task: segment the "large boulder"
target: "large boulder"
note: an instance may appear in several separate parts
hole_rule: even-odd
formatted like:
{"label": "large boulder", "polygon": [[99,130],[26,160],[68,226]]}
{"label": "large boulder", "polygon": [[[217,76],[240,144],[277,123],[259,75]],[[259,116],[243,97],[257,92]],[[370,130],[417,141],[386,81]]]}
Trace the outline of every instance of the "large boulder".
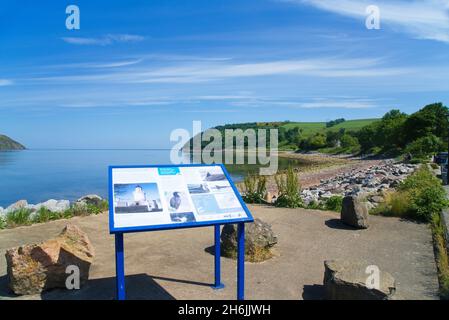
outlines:
{"label": "large boulder", "polygon": [[[255,219],[254,223],[247,223],[245,226],[245,260],[253,262],[260,262],[268,259],[272,257],[271,249],[278,241],[277,237],[273,232],[271,226],[259,219]],[[229,224],[224,226],[221,235],[221,254],[226,257],[236,258],[237,248],[237,224]]]}
{"label": "large boulder", "polygon": [[16,294],[22,295],[27,294],[36,294],[49,289],[56,288],[66,288],[66,279],[70,274],[66,274],[66,268],[71,265],[78,266],[80,273],[80,285],[84,283],[88,280],[90,266],[93,261],[94,253],[94,249],[86,234],[76,226],[72,225],[67,225],[58,237],[38,244],[32,244],[10,249],[6,251],[7,271],[10,289]]}
{"label": "large boulder", "polygon": [[35,205],[33,209],[37,211],[38,210],[43,207],[53,212],[63,212],[69,209],[70,207],[70,201],[66,200],[57,200],[51,199],[47,201],[36,205]]}
{"label": "large boulder", "polygon": [[343,223],[358,229],[366,229],[369,227],[368,218],[369,214],[367,204],[361,201],[360,198],[353,195],[344,197],[343,202],[342,201],[341,220]]}
{"label": "large boulder", "polygon": [[374,284],[370,278],[374,276],[373,269],[370,269],[370,264],[363,261],[334,260],[324,261],[325,271],[323,285],[324,283],[325,298],[331,300],[388,300],[392,298],[396,290],[395,279],[389,273],[379,270],[379,277],[378,286]]}
{"label": "large boulder", "polygon": [[90,205],[99,206],[103,200],[102,197],[99,196],[94,194],[89,194],[91,195],[86,195],[80,198],[75,202],[77,206],[78,205]]}

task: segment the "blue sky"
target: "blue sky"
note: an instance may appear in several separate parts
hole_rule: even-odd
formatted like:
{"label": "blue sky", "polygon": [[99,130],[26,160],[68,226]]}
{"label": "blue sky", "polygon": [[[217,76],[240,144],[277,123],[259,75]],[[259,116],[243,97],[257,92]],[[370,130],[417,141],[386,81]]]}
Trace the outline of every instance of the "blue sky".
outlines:
{"label": "blue sky", "polygon": [[[193,120],[201,120],[204,128],[226,123],[262,121],[324,121],[342,117],[349,119],[379,117],[394,107],[410,114],[428,103],[438,102],[449,103],[449,0],[370,0],[236,0],[84,1],[15,1],[1,1],[0,9],[0,132],[11,136],[31,148],[169,148],[174,144],[169,141],[170,132],[177,128],[191,129]],[[379,5],[381,22],[381,30],[369,30],[365,27],[366,5]],[[78,5],[81,13],[81,30],[67,30],[65,9],[70,4]]]}

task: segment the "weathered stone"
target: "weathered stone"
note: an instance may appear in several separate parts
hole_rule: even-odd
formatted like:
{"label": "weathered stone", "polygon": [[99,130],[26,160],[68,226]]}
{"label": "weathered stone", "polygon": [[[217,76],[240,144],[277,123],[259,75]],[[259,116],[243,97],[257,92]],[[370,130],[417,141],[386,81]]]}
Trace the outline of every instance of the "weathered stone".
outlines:
{"label": "weathered stone", "polygon": [[80,198],[76,201],[76,204],[81,205],[92,205],[96,206],[100,205],[101,201],[103,201],[103,200],[100,196],[93,194],[89,194],[91,195],[87,195]]}
{"label": "weathered stone", "polygon": [[374,278],[376,275],[376,266],[373,266],[363,261],[329,260],[324,262],[325,269],[323,285],[324,283],[325,298],[331,300],[387,300],[392,298],[396,290],[395,280],[391,274],[378,269],[379,273],[378,281]]}
{"label": "weathered stone", "polygon": [[341,214],[341,221],[346,224],[353,227],[361,229],[366,229],[369,227],[368,218],[369,215],[368,210],[366,203],[360,201],[359,197],[351,196],[346,196],[343,200]]}
{"label": "weathered stone", "polygon": [[[249,223],[245,225],[245,260],[255,262],[259,262],[268,259],[272,256],[270,249],[276,244],[278,240],[276,235],[274,234],[270,225],[264,222],[259,219],[255,219],[254,223]],[[221,235],[221,241],[222,255],[228,257],[235,258],[237,250],[237,224],[228,224],[223,227]]]}
{"label": "weathered stone", "polygon": [[69,275],[66,271],[67,266],[71,265],[78,266],[80,273],[80,283],[81,285],[87,281],[89,275],[89,271],[94,255],[94,249],[86,234],[76,226],[72,225],[67,225],[58,237],[41,243],[26,245],[10,249],[6,251],[7,271],[10,289],[16,294],[36,294],[49,289],[66,287],[65,281]]}
{"label": "weathered stone", "polygon": [[10,212],[24,208],[28,205],[28,202],[25,200],[20,200],[12,204],[6,208],[6,212]]}

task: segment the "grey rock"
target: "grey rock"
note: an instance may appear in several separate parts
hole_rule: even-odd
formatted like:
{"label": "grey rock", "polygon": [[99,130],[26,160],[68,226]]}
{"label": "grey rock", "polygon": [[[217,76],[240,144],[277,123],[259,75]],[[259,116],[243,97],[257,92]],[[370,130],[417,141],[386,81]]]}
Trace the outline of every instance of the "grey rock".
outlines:
{"label": "grey rock", "polygon": [[392,275],[379,269],[379,281],[377,287],[371,288],[372,284],[369,279],[373,271],[368,268],[371,265],[361,260],[356,261],[340,260],[329,260],[324,262],[325,269],[323,285],[324,283],[325,298],[331,300],[389,300],[394,296],[396,289],[396,285],[395,280]]}
{"label": "grey rock", "polygon": [[57,200],[51,199],[47,201],[36,205],[34,207],[35,210],[39,210],[42,206],[43,207],[53,212],[62,212],[70,208],[70,201],[66,200]]}
{"label": "grey rock", "polygon": [[101,202],[103,200],[100,196],[93,194],[89,194],[91,195],[86,195],[78,199],[76,202],[77,205],[93,205],[98,206]]}
{"label": "grey rock", "polygon": [[365,202],[361,202],[359,198],[355,196],[346,196],[343,200],[341,214],[341,221],[346,224],[355,228],[362,229],[366,229],[369,227],[368,218],[369,214],[368,212],[368,208]]}
{"label": "grey rock", "polygon": [[[278,243],[278,239],[272,230],[271,226],[267,223],[259,219],[255,219],[254,223],[245,224],[245,256],[252,256],[260,250],[268,250]],[[237,249],[237,224],[228,224],[223,227],[221,234],[221,240],[222,252],[235,252]]]}

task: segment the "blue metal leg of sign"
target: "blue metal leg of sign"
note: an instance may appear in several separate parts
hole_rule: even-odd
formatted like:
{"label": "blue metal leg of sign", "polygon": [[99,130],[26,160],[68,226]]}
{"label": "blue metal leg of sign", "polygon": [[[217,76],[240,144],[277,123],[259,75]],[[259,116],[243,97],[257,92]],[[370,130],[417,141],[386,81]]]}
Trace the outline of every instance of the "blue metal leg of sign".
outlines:
{"label": "blue metal leg of sign", "polygon": [[124,259],[124,252],[123,237],[123,233],[116,233],[115,236],[115,240],[116,262],[116,291],[117,289],[116,296],[117,300],[126,300],[125,289],[125,282]]}
{"label": "blue metal leg of sign", "polygon": [[244,281],[245,275],[244,277],[245,247],[245,224],[239,222],[237,231],[238,245],[237,260],[238,258],[237,265],[237,300],[244,300]]}
{"label": "blue metal leg of sign", "polygon": [[220,237],[220,225],[215,225],[214,228],[214,243],[215,243],[214,247],[215,253],[214,252],[215,272],[215,281],[213,287],[215,289],[220,289],[224,288],[224,284],[221,283],[221,263],[220,258],[221,258]]}

